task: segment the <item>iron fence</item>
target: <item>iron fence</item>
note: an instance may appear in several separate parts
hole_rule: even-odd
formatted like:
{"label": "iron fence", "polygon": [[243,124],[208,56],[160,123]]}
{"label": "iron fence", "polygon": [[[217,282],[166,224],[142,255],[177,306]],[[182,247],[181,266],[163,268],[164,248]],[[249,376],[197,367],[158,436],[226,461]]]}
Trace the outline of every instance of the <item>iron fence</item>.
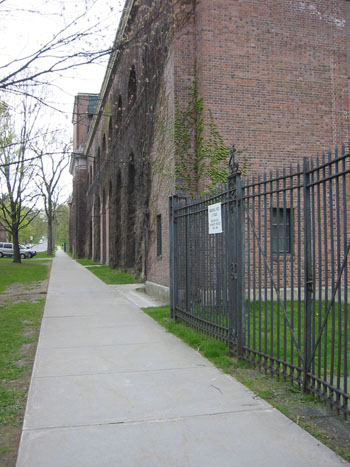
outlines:
{"label": "iron fence", "polygon": [[[225,187],[194,199],[182,199],[176,196],[170,198],[171,292],[171,315],[228,343],[232,352],[272,373],[294,381],[307,392],[312,392],[345,414],[349,414],[350,357],[350,326],[348,297],[349,283],[350,217],[350,156],[343,145],[339,154],[338,149],[315,159],[304,159],[302,165],[257,177],[242,179],[235,163],[231,165],[231,174]],[[221,216],[217,233],[209,233],[208,206],[219,205]]]}

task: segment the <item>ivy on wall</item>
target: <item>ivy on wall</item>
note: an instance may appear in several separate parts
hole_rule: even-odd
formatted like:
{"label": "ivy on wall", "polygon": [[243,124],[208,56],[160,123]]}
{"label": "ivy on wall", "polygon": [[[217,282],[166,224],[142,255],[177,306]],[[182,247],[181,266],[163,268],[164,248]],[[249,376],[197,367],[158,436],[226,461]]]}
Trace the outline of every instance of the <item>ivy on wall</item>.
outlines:
{"label": "ivy on wall", "polygon": [[175,170],[177,178],[177,188],[192,195],[198,192],[200,179],[208,180],[207,188],[211,189],[220,184],[225,183],[228,175],[228,171],[227,166],[230,155],[230,148],[225,145],[222,136],[216,126],[212,112],[209,109],[208,138],[204,138],[205,129],[203,117],[203,98],[199,95],[197,78],[195,79],[193,86],[190,90],[190,97],[187,107],[184,109],[177,108],[175,115],[175,130],[174,134],[176,161],[175,162]]}

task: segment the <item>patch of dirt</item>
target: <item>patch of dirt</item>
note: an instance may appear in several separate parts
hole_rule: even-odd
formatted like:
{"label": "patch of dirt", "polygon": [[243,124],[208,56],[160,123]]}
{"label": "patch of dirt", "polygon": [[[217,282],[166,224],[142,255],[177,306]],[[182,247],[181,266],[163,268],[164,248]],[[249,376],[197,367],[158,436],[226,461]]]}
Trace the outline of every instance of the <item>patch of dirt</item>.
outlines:
{"label": "patch of dirt", "polygon": [[29,284],[12,283],[0,296],[0,307],[5,305],[12,304],[17,304],[23,302],[37,303],[38,301],[46,296],[48,287],[48,280],[43,281]]}
{"label": "patch of dirt", "polygon": [[23,333],[23,337],[28,338],[32,338],[34,336],[34,332],[33,329],[27,328],[29,329],[26,329]]}
{"label": "patch of dirt", "polygon": [[19,431],[18,427],[6,426],[0,426],[0,461],[2,467],[13,467],[16,465],[18,445],[19,445],[21,433],[21,428]]}
{"label": "patch of dirt", "polygon": [[[18,449],[21,435],[27,396],[36,350],[40,327],[39,325],[36,329],[26,327],[22,336],[34,338],[34,342],[22,344],[20,351],[22,358],[14,363],[18,366],[24,369],[22,376],[18,379],[8,382],[7,387],[16,389],[16,391],[22,391],[26,394],[21,411],[19,415],[21,421],[15,426],[7,426],[0,425],[0,467],[16,467]],[[48,280],[44,281],[28,285],[18,284],[13,284],[4,292],[0,296],[0,307],[2,306],[24,302],[36,303],[47,295]],[[30,324],[24,321],[23,324]]]}

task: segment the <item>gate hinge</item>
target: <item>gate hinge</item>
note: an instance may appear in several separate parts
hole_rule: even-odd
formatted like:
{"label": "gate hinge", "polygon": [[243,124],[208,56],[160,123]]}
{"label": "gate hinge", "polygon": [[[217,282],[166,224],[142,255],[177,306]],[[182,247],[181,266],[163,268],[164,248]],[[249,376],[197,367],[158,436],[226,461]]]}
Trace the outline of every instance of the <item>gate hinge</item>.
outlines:
{"label": "gate hinge", "polygon": [[237,263],[231,263],[231,278],[232,280],[236,280],[238,278],[238,274],[237,269],[238,271],[238,267]]}
{"label": "gate hinge", "polygon": [[312,294],[313,292],[313,281],[314,280],[310,279],[306,281],[307,291],[307,292]]}

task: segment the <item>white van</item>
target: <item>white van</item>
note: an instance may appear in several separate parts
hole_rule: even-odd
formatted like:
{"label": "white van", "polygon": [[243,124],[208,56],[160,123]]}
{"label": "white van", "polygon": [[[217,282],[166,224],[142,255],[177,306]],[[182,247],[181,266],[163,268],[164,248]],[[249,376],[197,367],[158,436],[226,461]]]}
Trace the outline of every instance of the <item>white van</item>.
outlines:
{"label": "white van", "polygon": [[[0,258],[3,257],[10,257],[14,255],[13,243],[10,243],[0,242]],[[21,259],[28,258],[32,258],[32,257],[37,254],[31,250],[28,250],[24,248],[20,245],[20,255]]]}

